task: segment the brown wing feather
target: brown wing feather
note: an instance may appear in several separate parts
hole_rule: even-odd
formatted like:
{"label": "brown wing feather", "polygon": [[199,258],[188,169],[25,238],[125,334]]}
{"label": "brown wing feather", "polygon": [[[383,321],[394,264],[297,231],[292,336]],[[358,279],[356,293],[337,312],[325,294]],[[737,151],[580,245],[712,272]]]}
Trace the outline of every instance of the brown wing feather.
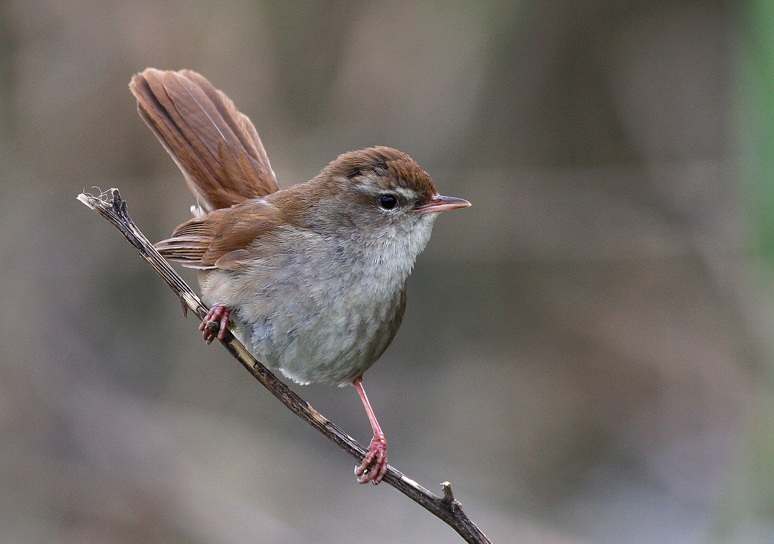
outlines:
{"label": "brown wing feather", "polygon": [[165,258],[182,263],[186,267],[200,269],[237,269],[250,258],[250,252],[258,238],[264,239],[286,221],[280,220],[280,210],[263,200],[250,200],[227,209],[219,209],[205,215],[191,219],[176,228],[171,237],[154,245]]}
{"label": "brown wing feather", "polygon": [[187,182],[199,205],[206,211],[228,207],[247,199],[265,196],[280,190],[257,132],[249,119],[238,111],[230,99],[199,74],[186,70],[178,72],[162,71],[149,68],[133,77],[129,87],[137,99],[139,113],[183,172]]}

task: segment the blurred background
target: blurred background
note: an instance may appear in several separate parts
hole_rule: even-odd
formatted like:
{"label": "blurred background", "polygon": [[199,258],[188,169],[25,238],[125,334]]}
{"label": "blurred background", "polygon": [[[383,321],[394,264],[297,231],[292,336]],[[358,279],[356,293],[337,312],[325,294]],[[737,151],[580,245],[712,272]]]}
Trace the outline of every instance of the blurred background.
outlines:
{"label": "blurred background", "polygon": [[[281,406],[217,345],[204,347],[194,319],[182,319],[179,302],[113,227],[75,200],[78,192],[119,187],[136,222],[153,241],[162,238],[189,215],[190,196],[174,164],[139,118],[127,85],[132,74],[148,67],[199,70],[255,122],[282,185],[306,181],[341,152],[381,143],[407,151],[431,174],[442,192],[472,200],[473,208],[442,217],[410,281],[408,313],[393,345],[365,377],[368,390],[388,437],[391,464],[435,492],[448,479],[472,519],[497,543],[772,543],[774,536],[774,11],[770,2],[561,0],[547,2],[249,1],[152,1],[0,0],[0,255],[5,277],[0,289],[0,543],[459,542],[454,531],[388,486],[357,486],[352,473],[355,463]],[[311,386],[294,389],[363,444],[370,439],[370,427],[354,390]]]}

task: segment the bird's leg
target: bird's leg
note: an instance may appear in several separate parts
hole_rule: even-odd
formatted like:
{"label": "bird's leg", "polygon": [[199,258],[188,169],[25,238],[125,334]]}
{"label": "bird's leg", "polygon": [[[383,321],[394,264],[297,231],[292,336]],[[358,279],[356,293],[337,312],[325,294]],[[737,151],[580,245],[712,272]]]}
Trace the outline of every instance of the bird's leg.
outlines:
{"label": "bird's leg", "polygon": [[[200,331],[202,331],[205,342],[209,345],[216,337],[223,341],[229,324],[230,314],[230,309],[224,305],[215,304],[209,310],[199,327]],[[217,330],[217,336],[215,333]]]}
{"label": "bird's leg", "polygon": [[366,454],[361,465],[355,469],[355,475],[357,476],[359,483],[366,483],[370,482],[376,485],[380,483],[386,473],[388,466],[386,451],[387,445],[385,436],[381,429],[362,385],[362,380],[359,378],[352,382],[360,397],[369,418],[373,432],[373,436]]}

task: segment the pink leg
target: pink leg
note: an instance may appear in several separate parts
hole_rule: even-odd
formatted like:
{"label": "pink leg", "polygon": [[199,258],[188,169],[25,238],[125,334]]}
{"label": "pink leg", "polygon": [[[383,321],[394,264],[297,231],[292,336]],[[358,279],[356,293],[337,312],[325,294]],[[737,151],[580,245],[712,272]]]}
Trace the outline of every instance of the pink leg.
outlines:
{"label": "pink leg", "polygon": [[217,337],[211,329],[213,325],[218,326],[217,338],[223,341],[229,324],[230,310],[228,307],[216,304],[208,312],[204,318],[199,328],[202,331],[205,342],[209,344]]}
{"label": "pink leg", "polygon": [[362,385],[362,380],[359,378],[352,382],[360,397],[369,418],[373,432],[373,437],[371,441],[366,455],[361,465],[355,469],[355,474],[358,478],[359,483],[366,483],[370,482],[376,485],[380,483],[387,471],[388,465],[386,451],[387,445],[385,436],[381,429]]}

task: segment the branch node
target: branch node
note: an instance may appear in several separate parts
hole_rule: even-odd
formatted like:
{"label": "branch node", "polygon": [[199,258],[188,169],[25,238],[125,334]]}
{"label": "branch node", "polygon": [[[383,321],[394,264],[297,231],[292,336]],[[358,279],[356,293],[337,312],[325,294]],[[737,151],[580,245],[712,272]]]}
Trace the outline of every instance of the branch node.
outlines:
{"label": "branch node", "polygon": [[452,504],[455,500],[452,489],[450,481],[441,482],[441,486],[443,491],[443,502],[447,504]]}

